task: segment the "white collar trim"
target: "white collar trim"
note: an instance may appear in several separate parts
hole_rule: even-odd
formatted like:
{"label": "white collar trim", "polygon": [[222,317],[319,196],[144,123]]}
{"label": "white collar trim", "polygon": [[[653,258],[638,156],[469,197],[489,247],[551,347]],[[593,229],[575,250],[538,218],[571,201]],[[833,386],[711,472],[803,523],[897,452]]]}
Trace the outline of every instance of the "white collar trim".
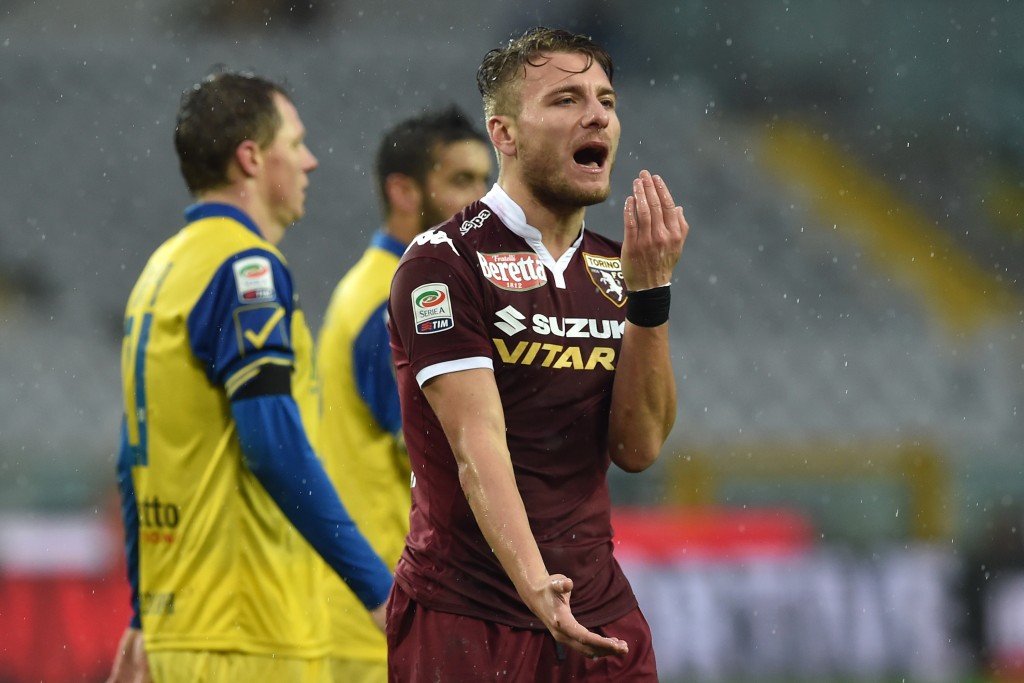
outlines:
{"label": "white collar trim", "polygon": [[555,287],[562,289],[566,289],[564,272],[581,244],[586,224],[581,227],[580,235],[556,262],[543,244],[540,230],[527,223],[524,211],[496,182],[489,192],[480,200],[492,209],[507,227],[511,231],[526,241],[538,256],[545,267],[553,276]]}

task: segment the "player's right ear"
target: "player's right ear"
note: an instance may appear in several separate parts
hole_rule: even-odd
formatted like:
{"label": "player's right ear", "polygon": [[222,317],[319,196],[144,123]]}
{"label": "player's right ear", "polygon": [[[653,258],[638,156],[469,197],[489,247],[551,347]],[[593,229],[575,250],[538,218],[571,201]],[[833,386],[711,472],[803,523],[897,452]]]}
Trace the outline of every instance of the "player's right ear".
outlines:
{"label": "player's right ear", "polygon": [[246,140],[239,144],[235,151],[235,159],[241,172],[247,177],[253,177],[258,174],[259,168],[262,163],[262,152],[258,144],[251,140]]}
{"label": "player's right ear", "polygon": [[515,122],[513,118],[503,115],[496,115],[489,118],[487,122],[488,133],[491,141],[496,150],[502,155],[512,157],[516,156],[517,151],[517,147]]}
{"label": "player's right ear", "polygon": [[392,211],[404,214],[419,214],[422,207],[423,193],[417,182],[410,176],[399,173],[391,173],[385,178],[384,187],[388,205]]}

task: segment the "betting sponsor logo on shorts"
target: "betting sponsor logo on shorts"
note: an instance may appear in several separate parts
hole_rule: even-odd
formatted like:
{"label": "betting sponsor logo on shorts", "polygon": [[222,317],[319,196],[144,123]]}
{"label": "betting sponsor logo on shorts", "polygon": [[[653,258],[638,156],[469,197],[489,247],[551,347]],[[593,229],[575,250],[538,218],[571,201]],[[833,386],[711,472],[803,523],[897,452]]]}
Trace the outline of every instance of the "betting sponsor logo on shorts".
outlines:
{"label": "betting sponsor logo on shorts", "polygon": [[588,269],[591,279],[604,296],[620,307],[625,303],[626,297],[624,280],[621,269],[621,259],[617,257],[599,256],[584,252],[583,257]]}
{"label": "betting sponsor logo on shorts", "polygon": [[239,301],[245,303],[250,303],[275,300],[276,296],[272,270],[270,260],[263,256],[251,256],[239,259],[232,264],[237,294]]}
{"label": "betting sponsor logo on shorts", "polygon": [[463,237],[469,232],[474,229],[481,227],[486,220],[488,218],[492,215],[490,211],[485,208],[481,213],[474,217],[463,222],[460,227],[460,233]]}
{"label": "betting sponsor logo on shorts", "polygon": [[444,283],[429,283],[415,288],[411,294],[415,330],[417,334],[431,334],[448,330],[454,328],[454,321],[452,305],[448,289]]}
{"label": "betting sponsor logo on shorts", "polygon": [[538,255],[532,252],[504,252],[492,254],[482,253],[477,254],[482,273],[490,282],[501,289],[509,291],[527,291],[543,286],[547,283],[547,276],[546,271]]}
{"label": "betting sponsor logo on shorts", "polygon": [[436,245],[447,244],[457,256],[459,254],[454,245],[451,239],[446,233],[431,229],[417,235],[413,240],[412,244],[419,245],[431,244]]}

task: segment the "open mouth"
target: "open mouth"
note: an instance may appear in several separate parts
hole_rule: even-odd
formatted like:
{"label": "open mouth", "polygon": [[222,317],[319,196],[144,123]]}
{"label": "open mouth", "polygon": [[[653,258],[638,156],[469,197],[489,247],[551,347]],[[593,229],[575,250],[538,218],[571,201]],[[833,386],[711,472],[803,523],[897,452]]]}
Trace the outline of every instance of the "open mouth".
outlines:
{"label": "open mouth", "polygon": [[603,168],[608,157],[609,151],[607,145],[597,141],[585,144],[576,151],[573,156],[574,161],[581,166],[592,169],[599,169]]}

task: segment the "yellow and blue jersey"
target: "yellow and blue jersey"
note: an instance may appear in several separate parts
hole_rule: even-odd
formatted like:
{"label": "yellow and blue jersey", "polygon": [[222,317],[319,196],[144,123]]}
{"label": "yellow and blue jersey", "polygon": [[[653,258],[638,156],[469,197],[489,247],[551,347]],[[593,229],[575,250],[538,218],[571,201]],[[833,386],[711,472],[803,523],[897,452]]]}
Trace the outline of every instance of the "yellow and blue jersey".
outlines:
{"label": "yellow and blue jersey", "polygon": [[[366,602],[380,605],[390,585],[390,576],[362,539],[346,535],[351,524],[332,489],[316,485],[326,479],[310,445],[317,432],[319,405],[312,341],[283,257],[244,213],[228,205],[206,203],[188,208],[188,225],[154,252],[132,291],[126,310],[122,362],[124,418],[118,468],[136,624],[142,626],[148,650],[212,650],[294,657],[324,657],[328,642],[322,591],[324,570],[309,541],[337,566],[346,564],[338,537],[351,541],[354,584]],[[273,369],[288,379],[278,385],[291,395],[238,399],[255,383],[252,379]],[[298,498],[315,496],[324,506],[313,509]],[[289,480],[291,471],[303,473],[300,481]]]}
{"label": "yellow and blue jersey", "polygon": [[[406,246],[389,235],[377,232],[365,253],[340,281],[331,298],[317,344],[317,362],[322,388],[321,453],[328,473],[360,530],[388,566],[394,568],[402,551],[409,526],[410,490],[410,468],[401,435],[400,410],[386,324],[386,310],[392,276]],[[348,588],[333,576],[328,577],[326,591],[331,624],[332,657],[386,662],[386,642]]]}

